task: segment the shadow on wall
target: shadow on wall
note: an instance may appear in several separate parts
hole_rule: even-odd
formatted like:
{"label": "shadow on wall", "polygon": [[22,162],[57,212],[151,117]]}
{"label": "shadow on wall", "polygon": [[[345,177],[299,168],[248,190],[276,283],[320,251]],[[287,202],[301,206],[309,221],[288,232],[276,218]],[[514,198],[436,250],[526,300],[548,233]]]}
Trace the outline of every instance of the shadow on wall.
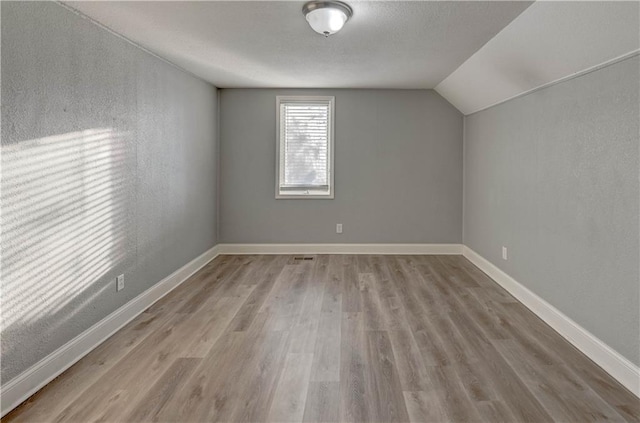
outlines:
{"label": "shadow on wall", "polygon": [[15,143],[2,145],[1,240],[2,356],[4,360],[16,359],[25,348],[34,348],[43,340],[36,336],[28,341],[29,345],[15,345],[16,333],[43,333],[38,328],[46,327],[47,331],[57,329],[90,304],[91,300],[112,286],[107,283],[97,283],[113,269],[121,266],[127,248],[126,213],[126,184],[128,179],[126,133],[116,132],[110,128],[96,128]]}

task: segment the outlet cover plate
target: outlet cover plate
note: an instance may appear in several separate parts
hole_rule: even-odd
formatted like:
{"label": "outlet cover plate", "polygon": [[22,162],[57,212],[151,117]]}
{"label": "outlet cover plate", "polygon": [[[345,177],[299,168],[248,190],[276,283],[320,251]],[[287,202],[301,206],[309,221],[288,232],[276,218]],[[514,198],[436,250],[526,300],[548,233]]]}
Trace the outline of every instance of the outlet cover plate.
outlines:
{"label": "outlet cover plate", "polygon": [[116,290],[117,292],[123,290],[125,281],[124,280],[124,274],[117,276],[116,281]]}

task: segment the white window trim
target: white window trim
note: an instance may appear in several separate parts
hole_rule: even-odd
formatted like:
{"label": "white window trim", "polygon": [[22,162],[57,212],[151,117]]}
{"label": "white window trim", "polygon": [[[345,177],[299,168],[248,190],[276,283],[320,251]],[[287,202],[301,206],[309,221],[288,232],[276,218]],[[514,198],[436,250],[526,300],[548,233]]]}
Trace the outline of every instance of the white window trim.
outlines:
{"label": "white window trim", "polygon": [[[334,195],[335,187],[334,182],[335,170],[334,163],[335,113],[335,96],[276,96],[276,158],[275,181],[275,199],[334,199]],[[301,103],[316,101],[329,102],[330,107],[329,116],[329,140],[328,151],[329,194],[314,194],[311,192],[307,194],[298,193],[294,194],[280,194],[281,161],[280,112],[282,102],[297,102],[303,102]]]}

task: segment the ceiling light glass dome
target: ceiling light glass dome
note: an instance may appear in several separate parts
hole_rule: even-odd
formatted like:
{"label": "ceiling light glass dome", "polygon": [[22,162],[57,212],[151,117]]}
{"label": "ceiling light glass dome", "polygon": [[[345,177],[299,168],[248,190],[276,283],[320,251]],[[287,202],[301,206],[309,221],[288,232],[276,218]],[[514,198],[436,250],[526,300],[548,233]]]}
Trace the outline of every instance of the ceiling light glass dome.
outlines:
{"label": "ceiling light glass dome", "polygon": [[337,1],[312,1],[305,4],[303,8],[303,13],[312,29],[316,32],[323,35],[328,36],[339,31],[349,19],[352,15],[352,9],[345,3]]}

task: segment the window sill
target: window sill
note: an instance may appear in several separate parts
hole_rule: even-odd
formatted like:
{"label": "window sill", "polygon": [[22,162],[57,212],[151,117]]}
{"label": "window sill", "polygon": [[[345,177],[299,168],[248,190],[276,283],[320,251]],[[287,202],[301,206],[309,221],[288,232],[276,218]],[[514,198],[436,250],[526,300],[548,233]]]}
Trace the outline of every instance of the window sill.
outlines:
{"label": "window sill", "polygon": [[310,192],[302,191],[298,192],[294,191],[290,191],[286,193],[276,193],[276,199],[334,199],[333,193],[324,193],[309,191]]}

